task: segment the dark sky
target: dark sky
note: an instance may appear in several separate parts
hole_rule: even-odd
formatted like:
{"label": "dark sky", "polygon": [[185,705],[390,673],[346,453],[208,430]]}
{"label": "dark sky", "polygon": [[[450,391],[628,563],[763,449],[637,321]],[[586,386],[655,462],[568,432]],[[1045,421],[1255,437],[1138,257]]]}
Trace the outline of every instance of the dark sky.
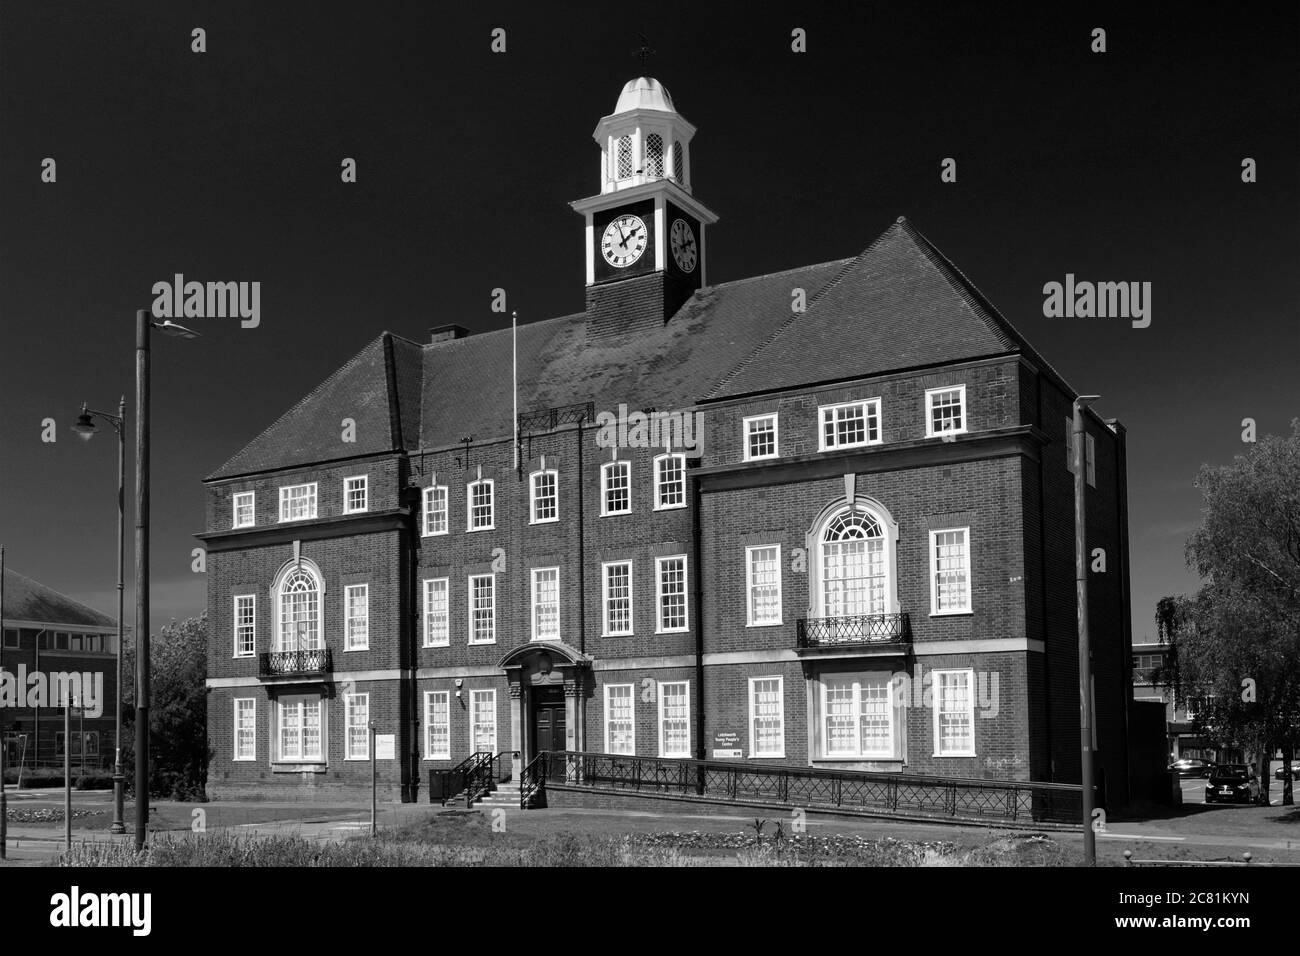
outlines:
{"label": "dark sky", "polygon": [[[154,624],[202,610],[205,586],[188,567],[204,517],[202,479],[384,328],[420,340],[426,327],[453,322],[484,330],[503,323],[490,309],[491,289],[503,286],[524,322],[583,308],[582,222],[566,203],[598,191],[599,153],[589,134],[639,67],[632,54],[643,30],[657,51],[650,67],[699,131],[692,146],[694,193],[723,217],[709,235],[709,279],[718,282],[856,254],[903,214],[946,253],[1078,390],[1102,394],[1097,411],[1129,427],[1135,635],[1147,634],[1156,598],[1196,586],[1183,563],[1183,541],[1199,521],[1198,466],[1241,453],[1241,419],[1281,433],[1298,411],[1300,161],[1296,10],[1218,7],[1211,18],[1174,5],[1009,15],[989,4],[658,4],[624,15],[619,4],[359,4],[5,1],[0,7],[0,535],[11,567],[107,611],[113,611],[115,458],[110,435],[84,445],[67,429],[82,401],[107,409],[133,387],[133,310],[150,305],[152,283],[173,276],[262,282],[262,326],[246,331],[233,319],[192,320],[202,340],[154,339]],[[1122,319],[1044,319],[1042,286],[1070,272],[1083,279],[1153,283],[1153,324],[1138,330]],[[342,157],[358,160],[359,183],[340,183]],[[958,183],[940,183],[941,158],[957,158]],[[1092,28],[1106,28],[1108,53],[1089,52]],[[1257,160],[1259,182],[1241,183],[1241,158]],[[189,52],[193,27],[207,29],[207,53]],[[57,184],[39,182],[44,157],[57,159]],[[59,422],[58,442],[41,443],[41,419]],[[807,30],[808,53],[789,51],[793,28]],[[507,53],[490,52],[492,28],[507,30]]]}

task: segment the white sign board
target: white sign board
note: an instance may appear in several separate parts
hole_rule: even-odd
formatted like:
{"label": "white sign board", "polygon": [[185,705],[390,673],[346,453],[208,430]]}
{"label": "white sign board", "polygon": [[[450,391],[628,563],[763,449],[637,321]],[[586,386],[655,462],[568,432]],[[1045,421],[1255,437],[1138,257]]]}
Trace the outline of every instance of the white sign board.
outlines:
{"label": "white sign board", "polygon": [[391,734],[376,735],[375,740],[375,754],[377,760],[388,760],[395,759],[395,735]]}

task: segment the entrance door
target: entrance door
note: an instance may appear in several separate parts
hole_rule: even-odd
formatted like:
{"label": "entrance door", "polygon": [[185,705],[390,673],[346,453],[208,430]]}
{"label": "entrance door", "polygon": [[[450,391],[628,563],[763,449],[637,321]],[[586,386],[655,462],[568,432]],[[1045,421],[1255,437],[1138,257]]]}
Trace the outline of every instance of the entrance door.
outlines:
{"label": "entrance door", "polygon": [[536,751],[562,751],[566,749],[566,710],[562,688],[548,688],[535,691],[536,697],[534,709],[534,738]]}

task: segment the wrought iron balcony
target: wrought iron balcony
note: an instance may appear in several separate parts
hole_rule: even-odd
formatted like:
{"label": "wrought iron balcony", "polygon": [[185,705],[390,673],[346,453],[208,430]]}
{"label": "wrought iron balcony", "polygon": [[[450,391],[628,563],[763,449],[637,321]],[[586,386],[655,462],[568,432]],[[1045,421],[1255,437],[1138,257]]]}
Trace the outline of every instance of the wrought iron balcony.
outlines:
{"label": "wrought iron balcony", "polygon": [[322,675],[332,670],[332,661],[329,649],[321,649],[286,651],[264,653],[260,654],[260,674],[264,677],[306,676]]}
{"label": "wrought iron balcony", "polygon": [[884,614],[803,618],[797,620],[797,644],[800,649],[906,643],[911,641],[910,627],[907,612]]}

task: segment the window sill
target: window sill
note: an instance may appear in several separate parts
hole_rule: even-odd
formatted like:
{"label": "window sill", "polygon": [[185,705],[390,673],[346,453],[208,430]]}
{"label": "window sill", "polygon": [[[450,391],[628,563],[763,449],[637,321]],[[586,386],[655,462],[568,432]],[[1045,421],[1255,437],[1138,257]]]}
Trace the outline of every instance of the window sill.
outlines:
{"label": "window sill", "polygon": [[327,772],[328,765],[320,761],[301,761],[297,762],[287,761],[271,762],[271,769],[273,773],[310,773],[323,774]]}
{"label": "window sill", "polygon": [[344,763],[355,763],[370,762],[370,758],[368,754],[365,756],[360,756],[344,757]]}
{"label": "window sill", "polygon": [[931,611],[929,617],[950,617],[973,616],[973,610],[968,609],[966,610],[938,611]]}
{"label": "window sill", "polygon": [[449,753],[445,755],[424,755],[420,760],[429,762],[438,761],[450,761],[451,757]]}
{"label": "window sill", "polygon": [[429,537],[444,536],[450,533],[447,529],[440,531],[423,531],[420,537]]}
{"label": "window sill", "polygon": [[495,530],[495,524],[486,526],[466,528],[466,533],[471,533]]}
{"label": "window sill", "polygon": [[498,642],[494,639],[492,640],[482,641],[467,641],[467,646],[473,647],[476,646],[487,646],[494,645]]}
{"label": "window sill", "polygon": [[529,525],[535,525],[550,524],[559,522],[559,517],[551,517],[553,518],[538,519],[534,520],[530,518]]}
{"label": "window sill", "polygon": [[248,653],[246,654],[233,654],[231,660],[252,660],[256,658],[256,653]]}
{"label": "window sill", "polygon": [[255,763],[257,758],[255,757],[231,757],[231,763]]}
{"label": "window sill", "polygon": [[757,754],[751,752],[746,759],[754,759],[758,760],[771,759],[785,759],[786,756],[784,752],[776,754]]}
{"label": "window sill", "polygon": [[752,628],[777,627],[782,626],[783,621],[777,620],[778,621],[764,622],[747,622],[745,627]]}
{"label": "window sill", "polygon": [[944,431],[940,432],[927,432],[925,438],[938,439],[942,440],[954,436],[968,434],[968,430],[964,428],[961,429]]}
{"label": "window sill", "polygon": [[746,463],[760,461],[765,461],[776,460],[780,458],[780,454],[772,454],[769,455],[745,457],[741,460]]}
{"label": "window sill", "polygon": [[969,752],[934,753],[931,755],[935,758],[971,758],[979,756],[974,750]]}
{"label": "window sill", "polygon": [[431,643],[422,644],[422,648],[424,649],[445,648],[450,646],[449,641],[446,642],[429,644]]}
{"label": "window sill", "polygon": [[344,654],[348,653],[363,652],[371,650],[367,645],[362,647],[344,648]]}
{"label": "window sill", "polygon": [[624,511],[612,512],[601,511],[600,517],[614,517],[631,515],[633,511],[629,510]]}
{"label": "window sill", "polygon": [[657,512],[664,511],[685,509],[687,503],[683,502],[679,504],[663,505],[657,505],[653,507],[653,511]]}
{"label": "window sill", "polygon": [[634,636],[634,632],[605,632],[601,634],[601,638],[625,638]]}
{"label": "window sill", "polygon": [[823,453],[828,452],[834,452],[858,448],[870,447],[884,444],[882,440],[878,440],[828,446],[823,447],[819,446],[818,451]]}
{"label": "window sill", "polygon": [[345,515],[362,514],[368,513],[369,508],[360,508],[358,509],[344,509],[342,513]]}

